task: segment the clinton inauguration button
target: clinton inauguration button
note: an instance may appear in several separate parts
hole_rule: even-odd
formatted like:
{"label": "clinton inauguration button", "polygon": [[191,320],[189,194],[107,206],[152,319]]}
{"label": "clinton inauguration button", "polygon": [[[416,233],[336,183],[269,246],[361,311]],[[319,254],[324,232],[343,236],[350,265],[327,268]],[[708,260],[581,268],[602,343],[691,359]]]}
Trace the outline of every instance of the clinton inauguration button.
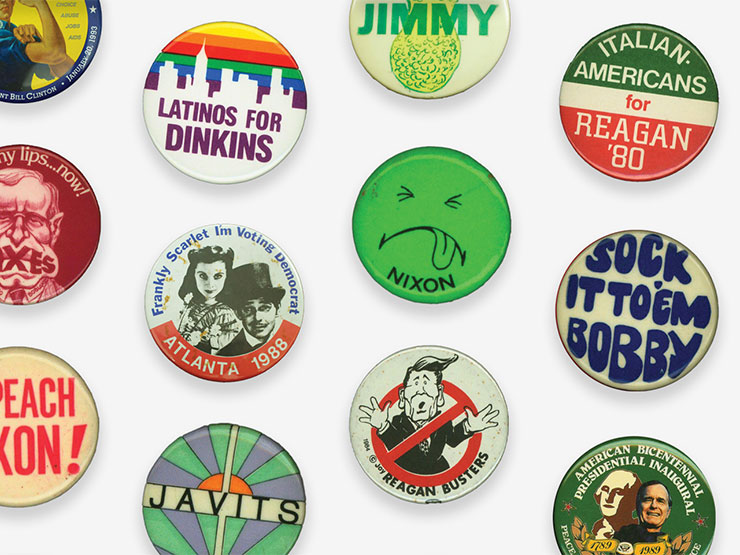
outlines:
{"label": "clinton inauguration button", "polygon": [[488,372],[478,363],[468,356],[448,348],[426,346],[407,349],[394,354],[379,363],[362,382],[353,401],[350,416],[350,438],[356,456],[366,474],[385,491],[403,500],[419,503],[449,502],[474,490],[492,474],[503,455],[508,438],[508,412],[502,392]]}
{"label": "clinton inauguration button", "polygon": [[450,96],[466,90],[484,78],[493,68],[503,53],[509,36],[510,18],[508,0],[486,0],[475,2],[459,2],[455,0],[411,0],[407,2],[379,2],[372,0],[353,0],[350,15],[350,34],[356,54],[365,68],[377,81],[394,92],[417,98],[437,98]]}
{"label": "clinton inauguration button", "polygon": [[20,507],[33,506],[49,501],[63,494],[77,482],[88,468],[96,449],[98,436],[98,415],[94,400],[83,379],[63,360],[46,352],[30,348],[13,347],[0,349],[0,506]]}
{"label": "clinton inauguration button", "polygon": [[224,382],[244,380],[266,371],[283,358],[296,340],[303,317],[303,294],[300,280],[293,264],[281,248],[266,236],[245,226],[215,223],[195,229],[174,241],[161,256],[153,268],[146,288],[146,316],[154,340],[166,356],[179,367],[192,375],[208,380]]}
{"label": "clinton inauguration button", "polygon": [[305,518],[306,504],[303,482],[297,465],[282,447],[268,437],[252,429],[229,424],[217,424],[204,427],[189,433],[173,442],[156,462],[148,476],[143,498],[143,512],[147,532],[158,553],[177,555],[234,555],[259,554],[282,555],[289,553],[297,540]]}
{"label": "clinton inauguration button", "polygon": [[239,23],[220,22],[202,25],[184,33],[168,44],[156,58],[147,76],[144,94],[144,115],[151,138],[158,149],[169,162],[188,175],[197,179],[221,184],[243,182],[257,177],[272,169],[287,156],[297,141],[303,128],[307,105],[306,91],[302,75],[294,58],[277,40],[259,29]]}
{"label": "clinton inauguration button", "polygon": [[511,226],[510,213],[504,192],[489,171],[469,156],[451,149],[435,147],[423,147],[404,152],[383,163],[369,178],[360,192],[353,214],[353,234],[357,252],[368,273],[385,289],[403,298],[417,302],[438,303],[454,300],[471,293],[486,282],[501,264],[507,249]]}
{"label": "clinton inauguration button", "polygon": [[713,497],[705,478],[694,462],[676,448],[656,440],[642,437],[631,437],[612,440],[597,446],[582,456],[569,470],[558,489],[554,509],[554,525],[557,542],[562,554],[625,555],[704,555],[708,553],[714,532],[716,518]]}
{"label": "clinton inauguration button", "polygon": [[100,234],[100,211],[95,195],[86,179],[73,164],[53,152],[35,146],[15,145],[0,148],[0,303],[25,305],[45,301],[57,296],[72,286],[88,268],[97,250]]}
{"label": "clinton inauguration button", "polygon": [[664,235],[647,231],[623,231],[597,240],[580,253],[567,270],[558,290],[556,316],[561,341],[574,362],[588,375],[601,383],[623,390],[650,390],[668,385],[688,374],[700,361],[711,345],[718,324],[718,300],[712,279],[700,260],[682,244]]}
{"label": "clinton inauguration button", "polygon": [[42,100],[64,91],[84,73],[97,51],[102,23],[99,0],[56,1],[48,0],[0,0],[0,101],[15,103],[27,103]]}
{"label": "clinton inauguration button", "polygon": [[654,25],[634,24],[613,28],[599,35],[582,48],[568,68],[561,87],[560,101],[562,122],[569,140],[580,156],[596,169],[615,178],[637,181],[657,179],[672,174],[690,163],[706,145],[713,131],[718,111],[718,89],[713,73],[706,60],[694,45],[675,32]]}

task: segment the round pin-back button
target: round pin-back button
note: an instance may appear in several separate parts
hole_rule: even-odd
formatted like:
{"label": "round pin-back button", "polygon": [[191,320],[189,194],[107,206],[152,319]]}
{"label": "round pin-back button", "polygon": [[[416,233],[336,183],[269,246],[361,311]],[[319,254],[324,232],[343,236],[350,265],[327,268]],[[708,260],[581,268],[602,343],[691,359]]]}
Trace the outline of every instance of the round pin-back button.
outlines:
{"label": "round pin-back button", "polygon": [[693,461],[676,448],[657,440],[643,437],[625,437],[606,442],[593,448],[577,460],[565,475],[556,495],[553,518],[556,539],[562,555],[575,553],[599,555],[609,553],[632,555],[653,553],[668,555],[704,555],[709,552],[715,528],[715,507],[712,493],[705,478]]}
{"label": "round pin-back button", "polygon": [[92,188],[80,171],[63,157],[39,147],[24,145],[0,147],[0,303],[23,305],[38,303],[55,297],[71,287],[89,267],[97,250],[100,234],[100,210]]}
{"label": "round pin-back button", "polygon": [[362,263],[373,278],[388,291],[405,299],[427,303],[439,303],[455,300],[472,292],[484,284],[500,265],[507,249],[511,227],[510,213],[504,192],[490,172],[472,158],[458,151],[437,147],[423,147],[404,152],[386,161],[368,178],[360,193],[353,213],[353,232],[356,249]]}
{"label": "round pin-back button", "polygon": [[154,340],[165,355],[178,367],[195,376],[209,380],[223,382],[239,381],[261,374],[280,361],[295,342],[303,317],[303,290],[297,272],[292,262],[280,247],[268,237],[245,226],[226,224],[213,224],[194,229],[171,243],[152,268],[146,290],[146,316]]}
{"label": "round pin-back button", "polygon": [[15,103],[29,103],[43,100],[64,91],[80,78],[90,64],[98,48],[102,25],[102,17],[99,0],[87,0],[72,2],[55,2],[44,0],[1,0],[0,6],[0,101]]}
{"label": "round pin-back button", "polygon": [[718,112],[718,87],[709,64],[696,47],[682,36],[666,28],[644,24],[631,24],[610,29],[594,38],[580,50],[565,74],[560,95],[560,109],[562,121],[567,137],[580,156],[596,169],[610,176],[624,180],[643,181],[661,178],[676,172],[688,164],[701,152],[713,132]]}
{"label": "round pin-back button", "polygon": [[718,303],[716,291],[710,275],[699,259],[686,247],[668,236],[653,232],[632,230],[615,233],[597,240],[580,253],[568,268],[559,287],[556,305],[556,319],[561,341],[574,362],[589,376],[606,385],[623,390],[650,390],[669,385],[689,373],[700,361],[711,345],[718,324]]}
{"label": "round pin-back button", "polygon": [[415,98],[437,98],[450,96],[466,90],[480,81],[493,69],[504,51],[510,31],[510,14],[508,0],[487,0],[469,3],[460,3],[456,0],[413,0],[399,3],[377,2],[370,0],[353,0],[350,15],[350,33],[354,49],[361,63],[372,77],[392,91]]}
{"label": "round pin-back button", "polygon": [[350,412],[350,440],[360,465],[370,479],[387,492],[403,500],[419,503],[434,503],[454,500],[476,489],[493,473],[503,455],[508,438],[508,411],[502,392],[490,374],[476,361],[464,354],[448,348],[432,346],[410,348],[393,354],[374,367],[359,387]]}
{"label": "round pin-back button", "polygon": [[249,428],[228,424],[217,424],[202,427],[175,440],[155,463],[148,477],[143,497],[143,515],[148,534],[159,554],[192,555],[266,553],[273,555],[284,555],[290,552],[297,540],[305,519],[306,501],[303,483],[298,467],[286,450],[269,437]]}
{"label": "round pin-back button", "polygon": [[43,351],[22,347],[0,348],[0,466],[0,506],[21,507],[34,506],[51,500],[63,494],[80,479],[88,467],[96,450],[98,434],[98,414],[93,397],[80,375],[62,359]]}
{"label": "round pin-back button", "polygon": [[286,48],[273,37],[254,27],[238,23],[220,22],[202,25],[185,32],[168,44],[156,58],[146,79],[143,102],[146,125],[154,144],[169,162],[184,173],[199,180],[222,184],[243,182],[257,177],[271,170],[287,156],[300,136],[306,115],[307,99],[303,77],[296,62]]}

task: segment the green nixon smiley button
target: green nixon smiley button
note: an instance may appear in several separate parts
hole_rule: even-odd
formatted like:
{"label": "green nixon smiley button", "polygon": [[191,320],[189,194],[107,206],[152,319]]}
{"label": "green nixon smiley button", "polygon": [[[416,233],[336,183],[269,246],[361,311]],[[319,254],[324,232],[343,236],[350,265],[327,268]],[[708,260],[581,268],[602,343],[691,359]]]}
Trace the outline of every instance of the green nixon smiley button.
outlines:
{"label": "green nixon smiley button", "polygon": [[505,195],[498,183],[487,169],[466,154],[450,149],[438,147],[421,147],[401,153],[382,164],[370,177],[361,190],[353,213],[353,232],[356,249],[363,264],[372,277],[387,290],[403,298],[417,302],[434,303],[448,302],[465,296],[484,284],[500,265],[505,255],[511,231],[511,219]]}

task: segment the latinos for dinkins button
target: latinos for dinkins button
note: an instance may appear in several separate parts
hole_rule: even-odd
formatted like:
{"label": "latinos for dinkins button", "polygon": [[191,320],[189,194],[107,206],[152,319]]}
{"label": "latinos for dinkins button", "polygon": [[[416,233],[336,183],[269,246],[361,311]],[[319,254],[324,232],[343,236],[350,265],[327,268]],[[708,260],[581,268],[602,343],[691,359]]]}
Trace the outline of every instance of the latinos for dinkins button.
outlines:
{"label": "latinos for dinkins button", "polygon": [[294,58],[275,38],[256,28],[239,23],[221,22],[202,25],[185,32],[168,44],[156,58],[146,79],[143,103],[146,124],[154,144],[168,161],[187,175],[205,181],[222,184],[243,182],[257,177],[271,170],[287,156],[300,136],[306,115],[307,99],[303,77]]}
{"label": "latinos for dinkins button", "polygon": [[71,287],[89,267],[97,250],[100,234],[100,210],[92,188],[80,171],[68,161],[55,153],[35,146],[15,145],[0,148],[0,303],[22,305],[38,303],[56,297]]}
{"label": "latinos for dinkins button", "polygon": [[102,17],[99,0],[56,1],[48,0],[0,0],[0,101],[15,103],[29,103],[45,99],[64,91],[80,78],[91,62],[97,50],[101,31]]}
{"label": "latinos for dinkins button", "polygon": [[568,268],[558,290],[556,316],[561,341],[574,362],[588,375],[601,383],[623,390],[650,390],[669,385],[689,373],[700,361],[711,345],[718,324],[718,299],[711,276],[698,258],[682,244],[665,235],[647,231],[622,231],[599,239],[581,252]]}
{"label": "latinos for dinkins button", "polygon": [[80,375],[63,360],[46,352],[29,348],[12,347],[0,349],[0,506],[21,507],[34,506],[51,500],[63,494],[79,480],[88,468],[96,449],[98,436],[98,414],[92,395]]}
{"label": "latinos for dinkins button", "polygon": [[455,0],[413,0],[405,2],[378,2],[370,0],[353,0],[350,15],[350,34],[356,54],[369,74],[387,88],[395,92],[417,98],[437,98],[450,96],[466,90],[484,78],[494,67],[503,53],[509,36],[510,18],[508,0],[486,0],[468,3]]}
{"label": "latinos for dinkins button", "polygon": [[143,498],[143,512],[147,532],[158,553],[176,555],[234,555],[259,554],[282,555],[289,553],[297,540],[305,518],[306,502],[303,482],[297,465],[283,448],[268,437],[252,429],[229,424],[214,424],[191,432],[173,442],[156,462],[148,476]]}
{"label": "latinos for dinkins button", "polygon": [[350,416],[350,438],[356,457],[368,477],[385,491],[403,500],[419,503],[434,503],[454,500],[476,489],[493,473],[503,455],[508,437],[508,411],[502,392],[490,374],[476,361],[464,354],[444,347],[422,346],[397,352],[379,363],[362,382],[353,401]]}
{"label": "latinos for dinkins button", "polygon": [[501,264],[507,249],[511,227],[510,213],[504,192],[490,172],[472,158],[458,151],[437,147],[421,147],[401,153],[382,164],[368,179],[360,192],[353,214],[353,234],[357,252],[368,273],[385,289],[403,298],[417,302],[438,303],[454,300],[469,294],[484,284]]}
{"label": "latinos for dinkins button", "polygon": [[268,237],[246,226],[226,224],[213,224],[197,228],[175,240],[165,251],[153,267],[146,289],[146,316],[154,340],[163,353],[178,367],[195,376],[212,381],[227,382],[243,380],[261,374],[281,360],[296,340],[303,317],[303,292],[297,271],[285,252]]}
{"label": "latinos for dinkins button", "polygon": [[613,28],[597,36],[581,49],[567,70],[561,89],[560,101],[562,122],[569,140],[578,153],[592,166],[605,174],[624,180],[643,181],[661,178],[676,172],[691,162],[705,146],[713,131],[718,111],[718,88],[710,66],[696,47],[679,34],[657,25],[633,24]]}
{"label": "latinos for dinkins button", "polygon": [[666,443],[643,437],[625,437],[598,445],[579,458],[568,471],[557,492],[554,509],[554,528],[561,554],[674,555],[706,555],[709,551],[715,528],[715,507],[711,490],[700,470],[684,453]]}

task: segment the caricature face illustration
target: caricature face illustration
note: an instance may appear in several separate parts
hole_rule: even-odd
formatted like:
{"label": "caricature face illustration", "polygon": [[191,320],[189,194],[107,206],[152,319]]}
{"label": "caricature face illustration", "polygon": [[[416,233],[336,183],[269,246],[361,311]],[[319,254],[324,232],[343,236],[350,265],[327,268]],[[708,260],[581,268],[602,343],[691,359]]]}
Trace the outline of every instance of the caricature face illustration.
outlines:
{"label": "caricature face illustration", "polygon": [[380,166],[366,182],[357,200],[353,218],[353,232],[357,251],[363,264],[374,279],[391,292],[409,300],[432,303],[446,302],[464,296],[481,286],[495,271],[504,257],[510,233],[510,217],[505,197],[497,182],[485,168],[466,155],[450,149],[427,147],[401,153]]}
{"label": "caricature face illustration", "polygon": [[433,372],[425,371],[412,372],[403,388],[399,393],[405,414],[414,422],[418,424],[427,421],[436,416],[438,410],[444,403],[443,386],[439,384],[437,378]]}
{"label": "caricature face illustration", "polygon": [[262,298],[247,300],[239,312],[239,314],[249,334],[256,338],[261,340],[270,336],[275,326],[277,314],[277,307],[272,303]]}
{"label": "caricature face illustration", "polygon": [[[611,517],[616,515],[620,510],[623,501],[625,497],[635,485],[638,479],[634,473],[621,470],[613,472],[607,476],[596,493],[595,498],[601,509],[602,514],[606,517]],[[631,515],[633,508],[630,503],[626,503],[621,512],[626,512]]]}
{"label": "caricature face illustration", "polygon": [[34,171],[9,169],[0,172],[0,249],[3,261],[0,267],[0,286],[9,289],[14,288],[29,289],[36,285],[44,278],[52,278],[58,274],[59,261],[53,248],[59,236],[63,215],[59,210],[57,192],[53,185],[46,183],[41,175]]}
{"label": "caricature face illustration", "polygon": [[0,20],[9,21],[12,14],[15,0],[0,0]]}
{"label": "caricature face illustration", "polygon": [[226,275],[226,266],[224,261],[219,260],[211,263],[207,263],[199,262],[196,267],[195,274],[196,286],[205,299],[206,303],[215,301],[216,296],[222,291],[225,283]]}

